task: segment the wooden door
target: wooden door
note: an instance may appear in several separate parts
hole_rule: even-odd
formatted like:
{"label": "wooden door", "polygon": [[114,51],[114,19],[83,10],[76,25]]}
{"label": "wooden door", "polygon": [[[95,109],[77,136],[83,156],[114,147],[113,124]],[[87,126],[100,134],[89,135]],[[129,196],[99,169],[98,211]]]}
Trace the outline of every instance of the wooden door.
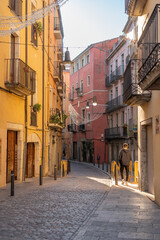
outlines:
{"label": "wooden door", "polygon": [[7,134],[7,168],[6,181],[7,183],[11,181],[11,171],[14,170],[15,181],[16,179],[17,181],[17,146],[18,148],[17,143],[17,132],[15,131],[8,131]]}
{"label": "wooden door", "polygon": [[27,154],[26,169],[26,177],[30,178],[35,176],[35,169],[34,164],[35,166],[34,162],[35,152],[35,147],[34,143],[28,143],[27,146]]}

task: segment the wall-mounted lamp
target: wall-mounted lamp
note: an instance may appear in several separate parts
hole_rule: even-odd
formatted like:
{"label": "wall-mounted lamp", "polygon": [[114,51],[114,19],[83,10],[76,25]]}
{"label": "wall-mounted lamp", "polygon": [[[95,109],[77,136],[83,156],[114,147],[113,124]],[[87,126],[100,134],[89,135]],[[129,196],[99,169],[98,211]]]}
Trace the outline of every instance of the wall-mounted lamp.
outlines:
{"label": "wall-mounted lamp", "polygon": [[89,102],[87,101],[86,105],[86,109],[89,109]]}
{"label": "wall-mounted lamp", "polygon": [[96,96],[93,96],[93,106],[97,106],[97,101]]}

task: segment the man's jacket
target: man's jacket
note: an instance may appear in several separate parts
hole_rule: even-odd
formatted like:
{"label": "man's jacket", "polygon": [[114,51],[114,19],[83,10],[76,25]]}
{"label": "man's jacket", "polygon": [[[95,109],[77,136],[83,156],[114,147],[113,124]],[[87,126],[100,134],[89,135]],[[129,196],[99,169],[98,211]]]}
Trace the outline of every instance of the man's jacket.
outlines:
{"label": "man's jacket", "polygon": [[125,149],[121,149],[119,153],[119,161],[121,165],[128,166],[130,165],[130,161],[132,160],[131,156],[131,152],[128,148],[127,150]]}

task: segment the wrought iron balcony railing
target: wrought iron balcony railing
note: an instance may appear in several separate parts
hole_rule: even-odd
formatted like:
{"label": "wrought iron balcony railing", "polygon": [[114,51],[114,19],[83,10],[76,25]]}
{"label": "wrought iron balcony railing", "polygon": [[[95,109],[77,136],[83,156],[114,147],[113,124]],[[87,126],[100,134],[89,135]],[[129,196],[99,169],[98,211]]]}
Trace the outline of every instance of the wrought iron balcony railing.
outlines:
{"label": "wrought iron balcony railing", "polygon": [[137,72],[138,65],[137,67],[137,61],[135,60],[130,60],[129,64],[128,65],[124,74],[124,82],[123,86],[124,88],[123,93],[124,91],[123,98],[123,102],[128,105],[133,106],[143,105],[145,103],[150,100],[151,96],[151,92],[149,91],[143,91],[139,85],[138,86],[137,74],[138,70]]}
{"label": "wrought iron balcony railing", "polygon": [[160,74],[159,68],[160,64],[160,43],[158,35],[160,27],[160,21],[159,23],[160,13],[160,4],[157,4],[151,16],[148,21],[140,39],[138,43],[139,49],[140,54],[141,52],[141,65],[139,69],[138,74],[139,85],[140,85],[142,89],[146,90],[159,90],[160,88],[159,74]]}
{"label": "wrought iron balcony railing", "polygon": [[35,92],[36,72],[22,61],[21,59],[6,59],[6,73],[5,86],[13,92],[21,96],[26,95],[30,95],[34,93],[36,93]]}
{"label": "wrought iron balcony railing", "polygon": [[84,132],[85,132],[85,124],[81,124],[78,126],[78,130]]}
{"label": "wrought iron balcony railing", "polygon": [[60,19],[61,18],[55,17],[54,18],[54,33],[57,39],[62,39],[64,34],[63,33],[63,28],[62,23]]}
{"label": "wrought iron balcony railing", "polygon": [[69,124],[68,127],[68,131],[71,132],[75,133],[76,131],[76,124]]}
{"label": "wrought iron balcony railing", "polygon": [[105,129],[105,137],[106,141],[108,139],[120,138],[123,138],[128,136],[127,129],[127,127],[115,127],[113,128],[109,128]]}
{"label": "wrought iron balcony railing", "polygon": [[69,93],[69,101],[73,101],[74,99],[74,93]]}
{"label": "wrought iron balcony railing", "polygon": [[125,107],[125,104],[123,102],[123,96],[119,96],[115,98],[108,102],[107,101],[106,109],[107,114],[108,113],[119,109]]}

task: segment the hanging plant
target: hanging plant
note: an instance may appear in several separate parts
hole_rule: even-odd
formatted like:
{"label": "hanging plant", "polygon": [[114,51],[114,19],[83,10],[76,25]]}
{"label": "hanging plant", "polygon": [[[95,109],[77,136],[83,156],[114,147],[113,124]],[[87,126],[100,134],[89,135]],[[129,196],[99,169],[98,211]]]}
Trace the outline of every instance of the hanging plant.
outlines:
{"label": "hanging plant", "polygon": [[33,108],[34,113],[35,112],[39,112],[41,109],[41,104],[38,104],[38,103],[34,105]]}
{"label": "hanging plant", "polygon": [[39,35],[41,35],[41,34],[43,31],[43,27],[41,22],[40,21],[35,23],[36,30]]}

